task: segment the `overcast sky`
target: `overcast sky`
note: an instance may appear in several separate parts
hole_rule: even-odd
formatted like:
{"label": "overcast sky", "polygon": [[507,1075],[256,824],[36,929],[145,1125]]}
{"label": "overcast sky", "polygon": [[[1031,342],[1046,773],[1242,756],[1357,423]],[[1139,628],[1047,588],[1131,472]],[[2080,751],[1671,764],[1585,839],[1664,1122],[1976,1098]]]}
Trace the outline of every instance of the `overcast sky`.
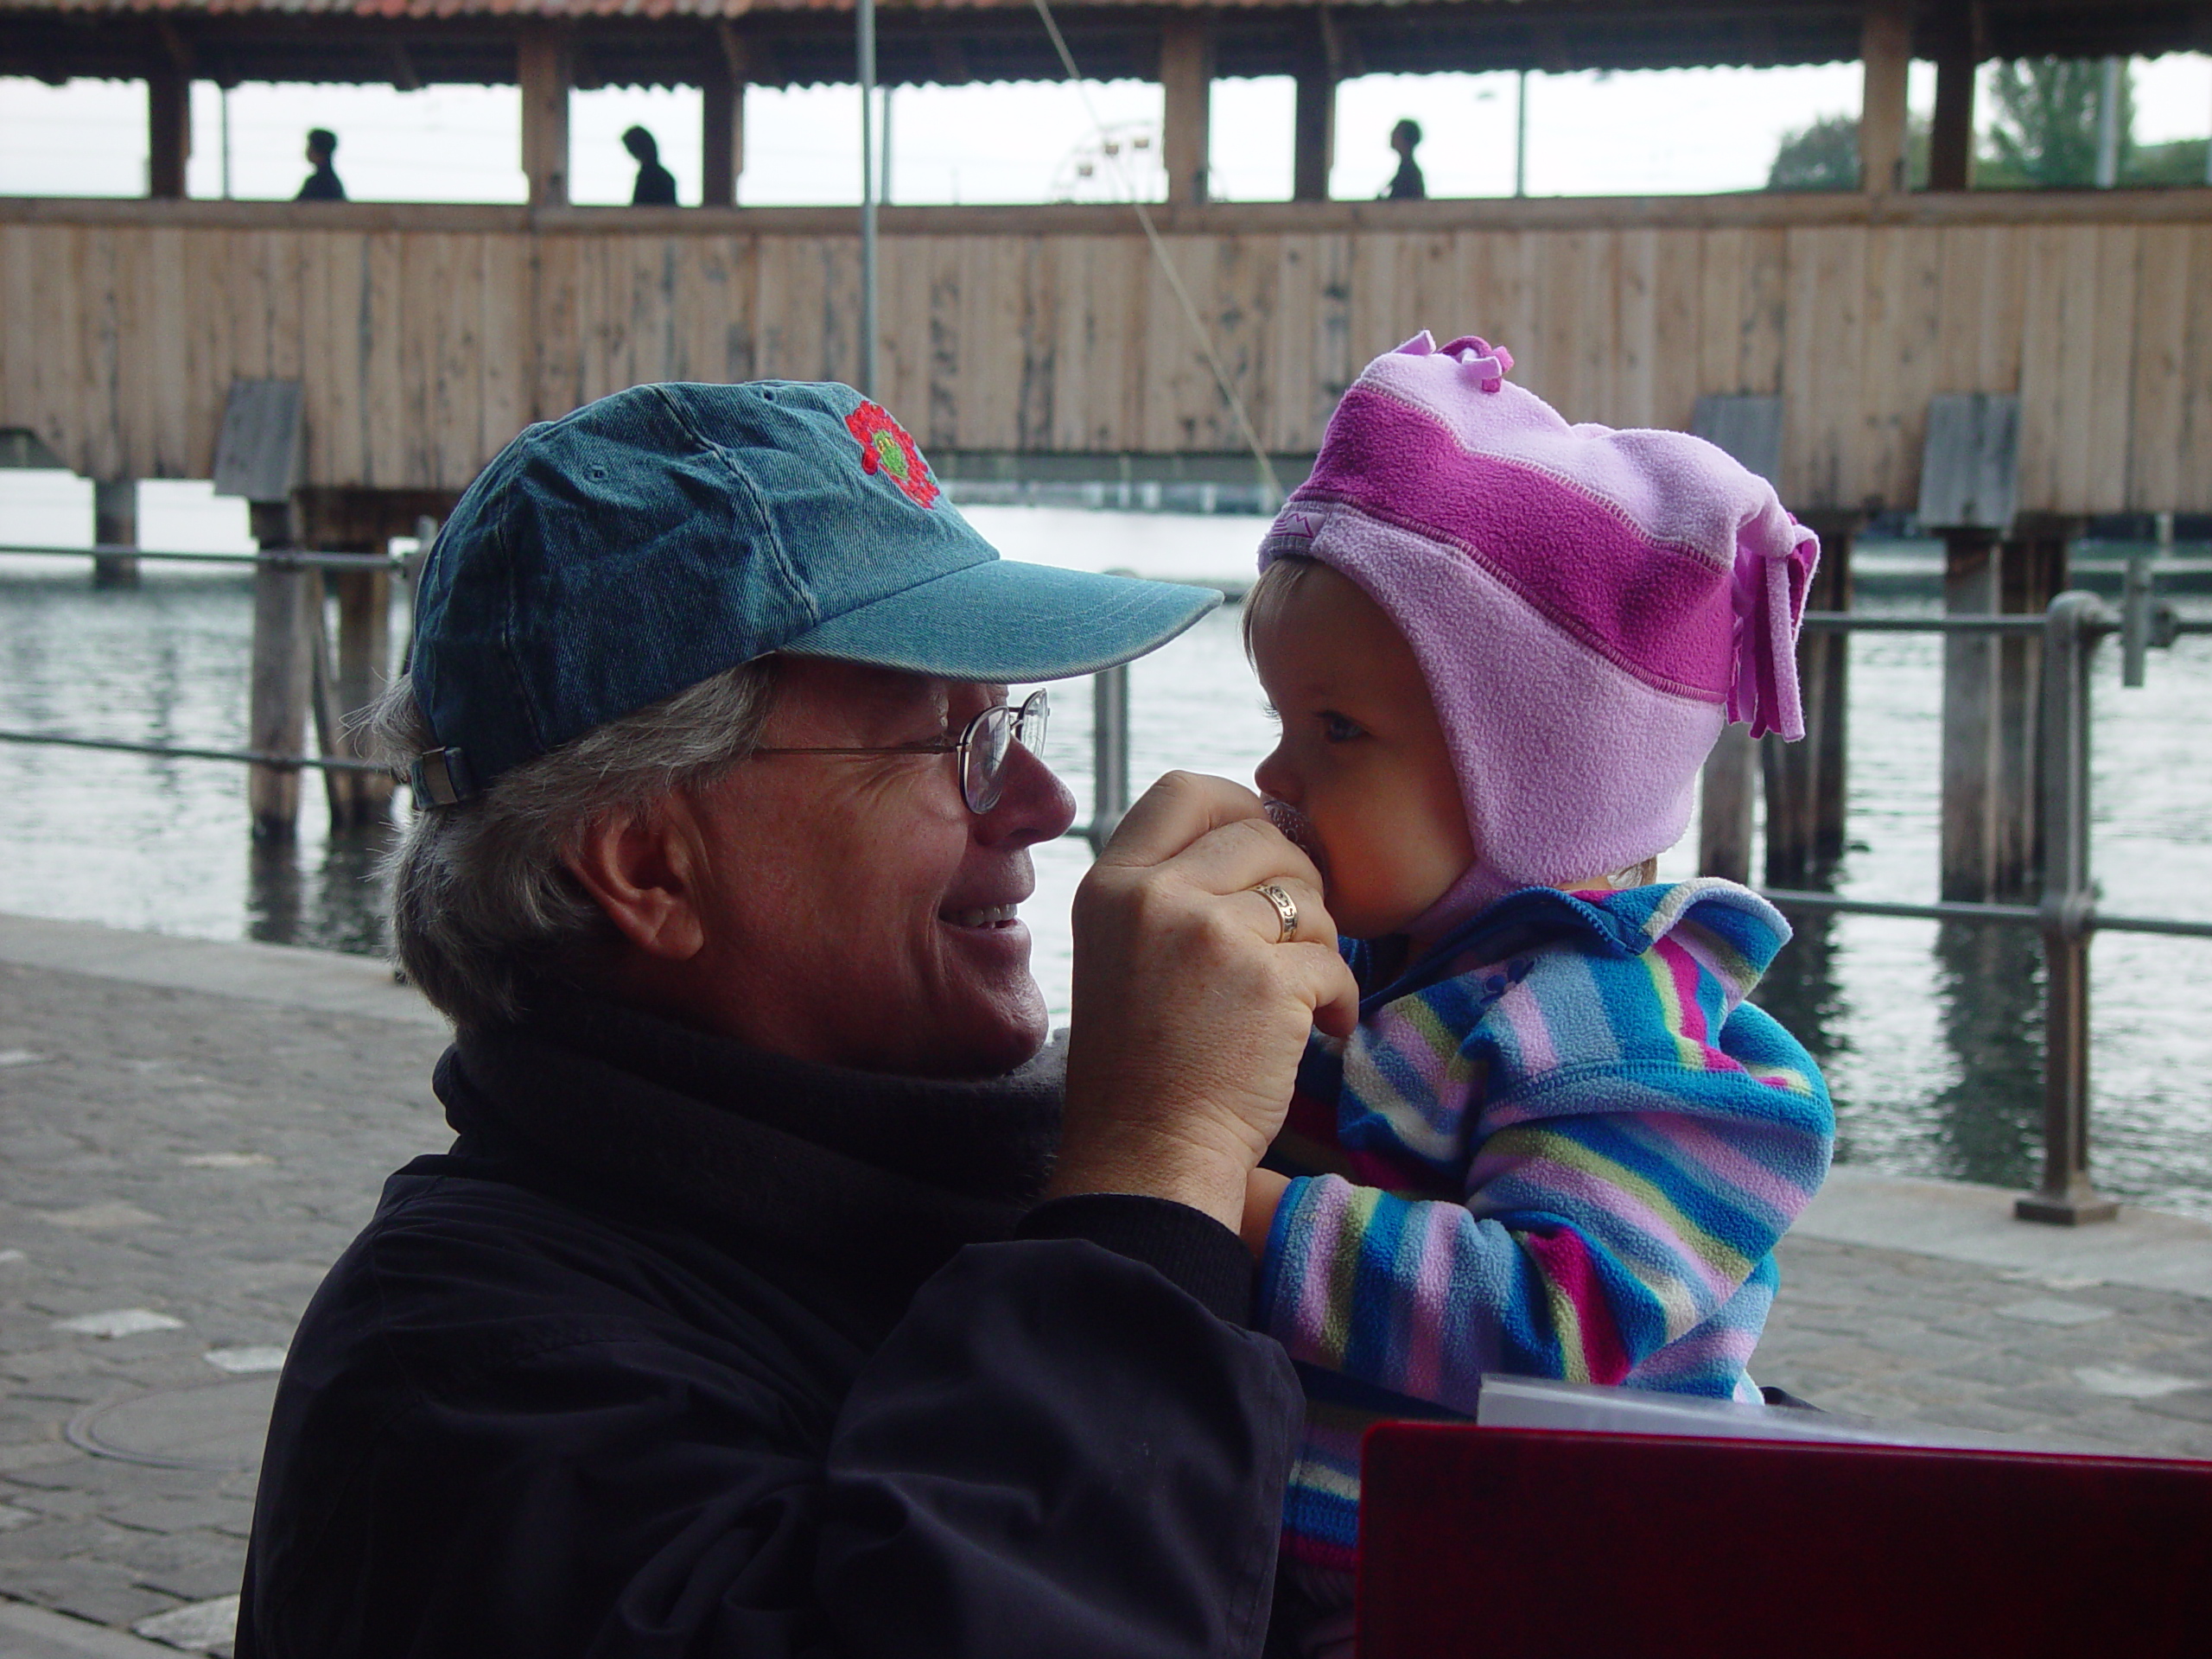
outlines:
{"label": "overcast sky", "polygon": [[[1674,71],[1530,77],[1527,188],[1532,194],[1700,193],[1761,186],[1781,135],[1821,115],[1856,112],[1860,95],[1855,63],[1796,69]],[[410,93],[384,87],[245,85],[229,95],[230,194],[245,198],[289,197],[306,173],[299,154],[306,129],[322,124],[340,133],[339,170],[355,199],[521,201],[517,90],[441,86]],[[1084,99],[1065,84],[904,89],[893,99],[891,198],[909,202],[1025,201],[1111,194],[1107,174],[1078,175],[1099,140]],[[1341,86],[1333,195],[1361,199],[1378,193],[1395,165],[1386,135],[1401,116],[1417,118],[1427,133],[1420,157],[1433,195],[1502,195],[1512,192],[1516,86],[1511,74],[1362,77]],[[0,194],[134,195],[145,188],[145,97],[140,83],[80,81],[60,87],[0,77]],[[750,92],[742,202],[842,203],[858,200],[857,93],[850,88]],[[572,198],[580,202],[626,201],[634,172],[618,137],[634,121],[655,130],[684,201],[699,196],[699,99],[693,91],[579,92],[571,119]],[[1212,160],[1217,194],[1233,200],[1282,199],[1290,193],[1292,84],[1280,78],[1216,83]],[[2212,58],[2178,54],[2135,64],[2138,142],[2203,137],[2212,127]],[[194,197],[225,194],[224,99],[210,83],[194,86],[194,146],[187,182]],[[1155,84],[1119,81],[1087,87],[1097,119],[1123,135],[1156,130],[1161,98]],[[1933,102],[1933,67],[1915,64],[1911,97],[1923,113]],[[1160,194],[1154,148],[1139,185]]]}

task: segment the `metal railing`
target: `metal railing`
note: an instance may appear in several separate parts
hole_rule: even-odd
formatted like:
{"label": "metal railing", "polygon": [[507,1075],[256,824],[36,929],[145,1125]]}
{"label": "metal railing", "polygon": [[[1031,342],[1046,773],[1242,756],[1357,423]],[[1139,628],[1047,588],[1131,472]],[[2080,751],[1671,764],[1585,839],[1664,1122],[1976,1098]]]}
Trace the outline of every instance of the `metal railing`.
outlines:
{"label": "metal railing", "polygon": [[1843,613],[1809,613],[1803,620],[1807,632],[1911,632],[2039,637],[2043,643],[2037,815],[2044,863],[2041,902],[2035,906],[1951,902],[1917,904],[1856,899],[1821,893],[1773,889],[1765,895],[1783,909],[1810,912],[1860,914],[2035,928],[2041,935],[2045,965],[2043,1173],[2038,1189],[2017,1199],[2014,1212],[2023,1219],[2069,1224],[2111,1218],[2118,1205],[2095,1190],[2089,1173],[2089,942],[2098,930],[2212,938],[2212,922],[2101,913],[2090,874],[2091,668],[2097,644],[2111,634],[2124,636],[2126,683],[2143,684],[2145,653],[2188,633],[2212,633],[2212,621],[2186,621],[2152,599],[2148,585],[2133,569],[2120,613],[2079,589],[2057,594],[2044,615],[1877,618]]}
{"label": "metal railing", "polygon": [[[1802,622],[1807,633],[1879,632],[2038,637],[2044,643],[2038,817],[2044,851],[2044,888],[2039,905],[1872,900],[1811,891],[1767,888],[1763,895],[1783,910],[2037,928],[2042,936],[2046,964],[2044,1170],[2038,1189],[2015,1202],[2020,1218],[2071,1224],[2111,1217],[2118,1205],[2094,1191],[2088,1171],[2088,943],[2098,931],[2212,938],[2212,922],[2120,915],[2100,912],[2089,873],[2091,664],[2096,645],[2109,634],[2123,635],[2125,684],[2141,685],[2147,648],[2170,645],[2182,635],[2212,633],[2212,621],[2184,620],[2155,597],[2133,560],[2122,607],[2117,613],[2094,595],[2077,589],[2059,594],[2043,615],[1871,616],[1846,612],[1808,612]],[[1097,852],[1128,805],[1128,670],[1122,667],[1096,677],[1094,743],[1095,816],[1080,833]]]}
{"label": "metal railing", "polygon": [[[410,585],[422,558],[422,550],[382,554],[289,549],[268,551],[222,551],[148,549],[131,544],[108,543],[86,546],[0,543],[0,556],[57,556],[92,559],[97,565],[124,559],[188,564],[230,565],[270,570],[383,571],[393,573]],[[326,772],[396,775],[378,763],[350,757],[279,753],[251,749],[151,743],[56,733],[0,729],[0,743],[147,754],[162,758],[220,761],[261,766],[275,772],[318,771]]]}
{"label": "metal railing", "polygon": [[[2212,633],[2212,621],[2184,620],[2154,595],[2140,560],[2132,561],[2119,612],[2082,590],[2059,594],[2043,615],[1872,616],[1847,612],[1808,612],[1802,621],[1807,633],[1930,633],[2040,638],[2044,645],[2037,814],[2043,850],[2043,891],[2039,905],[1874,900],[1805,890],[1768,889],[1764,895],[1783,910],[2034,928],[2041,934],[2046,967],[2044,1170],[2039,1189],[2016,1201],[2021,1218],[2072,1224],[2110,1217],[2118,1206],[2095,1191],[2089,1174],[2088,942],[2097,931],[2212,938],[2212,922],[2102,913],[2089,873],[2091,665],[2097,644],[2113,633],[2122,636],[2124,684],[2144,684],[2145,653],[2188,634]],[[1094,676],[1093,810],[1090,823],[1070,830],[1098,854],[1130,805],[1129,671],[1124,664]],[[415,556],[321,552],[205,553],[109,547],[0,546],[0,554],[146,558],[283,569],[388,569],[410,575]],[[0,741],[250,764],[276,769],[365,772],[384,770],[365,760],[0,730]]]}
{"label": "metal railing", "polygon": [[83,546],[0,543],[0,556],[90,557],[95,561],[130,560],[188,563],[232,564],[285,569],[383,570],[406,573],[419,562],[420,555],[286,550],[264,552],[151,550],[128,544],[99,544]]}

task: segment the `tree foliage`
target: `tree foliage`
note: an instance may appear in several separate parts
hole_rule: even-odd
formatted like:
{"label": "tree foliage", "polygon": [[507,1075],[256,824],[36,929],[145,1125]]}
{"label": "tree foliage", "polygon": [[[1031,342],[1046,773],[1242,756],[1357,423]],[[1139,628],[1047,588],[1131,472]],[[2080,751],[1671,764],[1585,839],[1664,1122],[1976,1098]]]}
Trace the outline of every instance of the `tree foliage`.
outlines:
{"label": "tree foliage", "polygon": [[[1819,118],[1804,127],[1785,133],[1779,144],[1765,188],[1775,191],[1854,190],[1859,188],[1859,119],[1855,116],[1834,115]],[[1908,124],[1906,164],[1909,188],[1924,188],[1928,179],[1929,133],[1926,121],[1916,116]]]}
{"label": "tree foliage", "polygon": [[[2102,71],[2095,60],[2015,60],[1997,64],[1988,84],[1993,108],[1980,181],[1988,185],[2087,188],[2095,182]],[[2122,69],[2118,113],[2119,158],[2124,177],[2132,156],[2132,72]]]}
{"label": "tree foliage", "polygon": [[1805,127],[1786,133],[1779,143],[1766,187],[1770,190],[1808,191],[1857,189],[1859,182],[1859,121],[1855,117],[1835,115],[1820,118]]}

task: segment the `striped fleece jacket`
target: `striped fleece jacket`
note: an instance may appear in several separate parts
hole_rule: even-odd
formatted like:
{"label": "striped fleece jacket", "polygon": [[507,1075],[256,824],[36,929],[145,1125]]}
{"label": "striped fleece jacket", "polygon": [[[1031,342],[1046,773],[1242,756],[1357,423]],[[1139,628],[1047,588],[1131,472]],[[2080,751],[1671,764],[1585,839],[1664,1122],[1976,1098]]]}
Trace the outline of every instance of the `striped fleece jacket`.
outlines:
{"label": "striped fleece jacket", "polygon": [[1350,1569],[1356,1561],[1359,1435],[1379,1418],[1471,1414],[1482,1374],[1495,1371],[1728,1397],[1739,1389],[1777,1284],[1773,1248],[1826,1174],[1833,1118],[1825,1085],[1803,1046],[1745,996],[1789,935],[1774,908],[1734,883],[1702,880],[1611,893],[1527,888],[1500,899],[1446,937],[1425,959],[1380,985],[1368,946],[1349,950],[1365,995],[1350,1039],[1313,1039],[1285,1128],[1268,1163],[1294,1179],[1277,1211],[1261,1274],[1259,1321],[1297,1360],[1308,1389],[1307,1428],[1286,1506],[1285,1553],[1317,1567]]}

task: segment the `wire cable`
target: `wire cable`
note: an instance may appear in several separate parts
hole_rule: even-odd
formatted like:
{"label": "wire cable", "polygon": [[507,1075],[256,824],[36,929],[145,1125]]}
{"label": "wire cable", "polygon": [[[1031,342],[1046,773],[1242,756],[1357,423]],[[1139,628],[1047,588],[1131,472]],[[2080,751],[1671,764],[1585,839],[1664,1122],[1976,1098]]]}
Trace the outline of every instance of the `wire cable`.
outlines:
{"label": "wire cable", "polygon": [[[1285,495],[1280,479],[1242,400],[1234,387],[1179,272],[1173,266],[1146,203],[1129,183],[1116,152],[1102,145],[1106,159],[1139,219],[1156,261],[1176,298],[1224,399],[1227,403],[1259,467],[1261,477],[1278,503]],[[1033,1],[1069,79],[1075,87],[1103,142],[1107,127],[1090,99],[1087,87],[1058,26],[1048,0]]]}

